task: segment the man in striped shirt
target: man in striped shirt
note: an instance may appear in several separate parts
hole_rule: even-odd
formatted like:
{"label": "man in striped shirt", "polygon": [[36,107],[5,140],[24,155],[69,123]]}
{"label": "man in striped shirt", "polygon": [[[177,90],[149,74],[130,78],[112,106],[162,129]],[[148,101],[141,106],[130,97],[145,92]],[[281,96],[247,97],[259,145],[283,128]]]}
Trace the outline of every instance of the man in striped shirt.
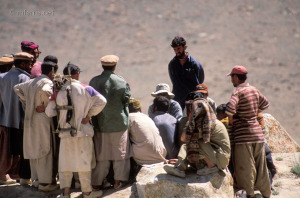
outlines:
{"label": "man in striped shirt", "polygon": [[231,72],[226,76],[231,76],[231,81],[236,88],[233,92],[229,102],[226,107],[226,114],[228,114],[229,120],[233,127],[233,139],[234,149],[232,153],[233,157],[234,169],[236,176],[238,187],[247,191],[247,197],[254,197],[254,189],[258,189],[264,197],[270,197],[271,191],[270,184],[266,162],[264,146],[264,136],[261,128],[257,120],[258,113],[268,108],[269,106],[269,102],[257,89],[246,82],[248,72],[244,66],[234,66]]}

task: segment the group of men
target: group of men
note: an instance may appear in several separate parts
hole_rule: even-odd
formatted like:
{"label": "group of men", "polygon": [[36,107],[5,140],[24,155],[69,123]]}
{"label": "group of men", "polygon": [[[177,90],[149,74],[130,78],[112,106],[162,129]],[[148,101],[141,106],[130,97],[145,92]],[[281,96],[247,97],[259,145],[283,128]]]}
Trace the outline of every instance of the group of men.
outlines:
{"label": "group of men", "polygon": [[21,184],[30,184],[45,192],[57,189],[56,176],[59,175],[60,187],[63,191],[58,197],[69,197],[73,176],[77,175],[84,197],[98,197],[102,195],[101,189],[112,184],[115,189],[122,187],[129,180],[134,178],[143,164],[165,163],[164,169],[169,174],[185,178],[187,168],[193,170],[200,176],[223,171],[228,165],[230,157],[233,164],[237,187],[246,190],[248,197],[254,197],[254,189],[259,189],[264,197],[270,197],[271,192],[264,150],[264,137],[257,118],[257,114],[269,107],[269,102],[256,88],[246,83],[247,71],[244,66],[235,66],[229,74],[235,89],[226,107],[229,123],[232,128],[229,135],[225,125],[216,118],[216,105],[212,99],[208,97],[208,89],[204,83],[204,70],[201,64],[186,51],[187,47],[185,38],[177,36],[172,40],[171,46],[174,50],[176,56],[169,62],[168,71],[173,87],[172,93],[168,84],[162,83],[158,84],[155,91],[151,95],[155,98],[148,109],[148,115],[142,113],[140,101],[131,97],[130,88],[124,79],[114,73],[120,57],[113,55],[103,56],[100,60],[104,71],[99,75],[91,79],[88,86],[79,81],[81,69],[70,62],[63,68],[63,75],[57,74],[58,65],[57,58],[51,55],[45,57],[42,63],[36,61],[40,53],[39,46],[32,42],[25,41],[21,43],[22,52],[0,58],[0,63],[6,67],[0,75],[0,136],[1,158],[0,179],[3,184],[19,178]]}

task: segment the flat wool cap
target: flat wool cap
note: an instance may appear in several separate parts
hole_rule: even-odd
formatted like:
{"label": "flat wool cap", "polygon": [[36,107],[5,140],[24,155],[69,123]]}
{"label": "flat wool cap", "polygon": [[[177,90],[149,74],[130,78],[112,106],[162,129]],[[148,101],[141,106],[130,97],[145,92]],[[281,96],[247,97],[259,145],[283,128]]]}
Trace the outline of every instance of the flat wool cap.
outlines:
{"label": "flat wool cap", "polygon": [[26,52],[18,52],[20,53],[16,53],[14,56],[14,60],[28,60],[32,61],[34,57],[32,57],[34,56]]}
{"label": "flat wool cap", "polygon": [[12,57],[1,57],[0,60],[0,65],[3,65],[12,64],[14,60]]}
{"label": "flat wool cap", "polygon": [[114,66],[118,63],[119,59],[119,57],[115,55],[105,55],[107,56],[103,56],[100,60],[102,65],[105,66]]}

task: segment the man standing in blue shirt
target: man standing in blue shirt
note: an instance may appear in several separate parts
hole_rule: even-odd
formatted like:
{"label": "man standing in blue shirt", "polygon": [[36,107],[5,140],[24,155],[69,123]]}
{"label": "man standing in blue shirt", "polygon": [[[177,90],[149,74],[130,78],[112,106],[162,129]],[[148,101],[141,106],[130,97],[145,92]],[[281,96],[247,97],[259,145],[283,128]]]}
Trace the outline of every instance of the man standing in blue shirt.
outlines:
{"label": "man standing in blue shirt", "polygon": [[198,84],[202,84],[204,81],[204,70],[201,64],[187,52],[185,51],[187,47],[185,39],[182,37],[176,36],[172,41],[171,46],[174,50],[175,56],[170,62],[168,66],[168,70],[171,81],[173,85],[173,89],[172,91],[175,95],[175,99],[181,106],[183,110],[185,106],[185,99],[188,94],[189,93],[195,90],[195,88]]}

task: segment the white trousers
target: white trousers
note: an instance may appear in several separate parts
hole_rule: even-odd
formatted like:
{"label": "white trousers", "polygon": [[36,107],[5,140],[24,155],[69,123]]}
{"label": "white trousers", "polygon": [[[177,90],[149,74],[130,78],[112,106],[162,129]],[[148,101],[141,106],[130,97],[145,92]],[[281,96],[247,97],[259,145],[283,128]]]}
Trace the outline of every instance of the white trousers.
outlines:
{"label": "white trousers", "polygon": [[[81,186],[81,191],[84,192],[90,192],[92,191],[91,180],[91,171],[86,171],[88,172],[78,172],[79,179]],[[63,188],[71,187],[72,180],[73,174],[73,172],[59,172],[60,185],[60,189],[65,189]]]}

